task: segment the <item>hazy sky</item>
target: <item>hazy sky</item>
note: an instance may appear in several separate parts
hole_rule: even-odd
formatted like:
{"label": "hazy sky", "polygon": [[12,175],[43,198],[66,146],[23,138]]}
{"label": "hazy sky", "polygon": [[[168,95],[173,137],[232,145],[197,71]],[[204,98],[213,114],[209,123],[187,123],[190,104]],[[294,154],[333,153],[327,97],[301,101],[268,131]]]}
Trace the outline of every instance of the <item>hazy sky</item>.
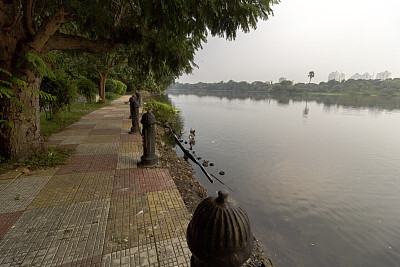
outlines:
{"label": "hazy sky", "polygon": [[227,41],[221,38],[209,37],[207,43],[203,45],[203,49],[197,52],[195,61],[199,68],[194,70],[193,74],[180,77],[177,81],[186,83],[227,81],[231,79],[237,81],[263,81],[272,80],[276,83],[281,76],[296,82],[308,82],[308,71],[315,71],[314,82],[327,81],[329,73],[333,71],[343,72],[348,80],[356,72],[362,74],[366,72],[373,74],[387,70],[392,73],[392,78],[400,76],[400,0],[302,0],[282,0],[279,4],[272,7],[275,15],[268,20],[259,22],[257,29],[245,34],[240,32],[235,41]]}

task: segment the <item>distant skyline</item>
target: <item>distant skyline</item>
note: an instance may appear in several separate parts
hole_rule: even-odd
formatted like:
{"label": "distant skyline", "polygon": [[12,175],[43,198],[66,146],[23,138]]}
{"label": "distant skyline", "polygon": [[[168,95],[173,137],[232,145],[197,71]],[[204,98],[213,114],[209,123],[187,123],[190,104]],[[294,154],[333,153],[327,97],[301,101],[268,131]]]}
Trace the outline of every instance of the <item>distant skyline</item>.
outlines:
{"label": "distant skyline", "polygon": [[337,71],[346,75],[346,79],[357,73],[367,73],[371,74],[387,71],[392,72],[392,78],[400,77],[400,37],[398,33],[400,1],[396,0],[383,0],[379,1],[365,0],[339,0],[335,1],[319,0],[283,0],[279,4],[273,6],[275,15],[266,21],[259,21],[257,29],[246,34],[239,32],[235,41],[227,41],[221,38],[209,37],[207,43],[203,44],[203,50],[199,50],[196,55],[195,61],[199,68],[194,69],[193,74],[180,76],[178,81],[182,83],[211,82],[216,82],[233,80],[238,81],[270,81],[277,82],[281,76],[296,82],[308,82],[308,71],[315,71],[315,76],[311,82],[327,81],[329,73]]}

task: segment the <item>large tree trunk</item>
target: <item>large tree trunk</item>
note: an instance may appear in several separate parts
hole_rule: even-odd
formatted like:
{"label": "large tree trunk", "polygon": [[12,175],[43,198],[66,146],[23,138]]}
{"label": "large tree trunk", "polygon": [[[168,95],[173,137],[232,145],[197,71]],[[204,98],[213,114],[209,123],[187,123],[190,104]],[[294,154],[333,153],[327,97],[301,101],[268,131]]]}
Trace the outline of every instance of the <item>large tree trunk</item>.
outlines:
{"label": "large tree trunk", "polygon": [[[0,68],[4,69],[23,80],[27,82],[27,88],[23,91],[18,85],[14,84],[12,90],[14,95],[11,99],[4,96],[0,100],[0,119],[5,120],[6,124],[0,130],[0,153],[3,157],[14,160],[22,159],[43,150],[44,146],[40,131],[39,103],[37,94],[31,93],[40,89],[40,79],[35,77],[34,73],[30,69],[23,66],[15,67],[15,64],[22,56],[29,47],[20,45],[31,40],[28,36],[28,31],[24,29],[21,17],[20,10],[16,9],[12,1],[0,1]],[[0,78],[10,82],[10,76],[2,74]]]}
{"label": "large tree trunk", "polygon": [[32,92],[39,90],[40,84],[40,79],[31,77],[30,81],[28,84],[28,90],[22,90],[16,87],[13,89],[15,96],[13,100],[7,99],[3,99],[2,106],[3,114],[3,118],[13,125],[7,125],[1,130],[0,141],[0,150],[3,157],[13,160],[19,160],[30,156],[37,152],[44,151],[44,143],[41,135],[40,128],[39,100],[38,95]]}

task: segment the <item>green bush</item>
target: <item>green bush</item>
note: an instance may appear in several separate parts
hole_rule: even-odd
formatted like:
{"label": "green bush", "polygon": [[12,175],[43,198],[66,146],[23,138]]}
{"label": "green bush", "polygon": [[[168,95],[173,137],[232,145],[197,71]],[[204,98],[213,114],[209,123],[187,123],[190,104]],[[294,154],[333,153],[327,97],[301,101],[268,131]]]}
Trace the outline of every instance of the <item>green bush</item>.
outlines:
{"label": "green bush", "polygon": [[91,103],[94,99],[97,91],[97,87],[95,83],[87,78],[83,76],[80,77],[80,78],[76,80],[76,83],[79,93],[85,96],[88,103]]}
{"label": "green bush", "polygon": [[77,97],[77,89],[76,85],[68,75],[62,72],[55,72],[55,76],[53,79],[46,77],[44,77],[41,83],[40,90],[46,93],[48,93],[56,97],[56,101],[47,100],[49,99],[40,98],[40,108],[45,110],[47,116],[47,113],[51,119],[54,115],[65,107],[69,107]]}
{"label": "green bush", "polygon": [[174,123],[175,119],[176,121],[176,116],[179,112],[179,110],[168,104],[161,102],[153,100],[145,104],[147,110],[151,110],[151,111],[155,116],[157,120],[158,121],[162,124],[169,124]]}
{"label": "green bush", "polygon": [[119,98],[119,94],[114,93],[110,92],[106,92],[105,95],[106,99],[110,100],[114,100],[118,98]]}
{"label": "green bush", "polygon": [[124,95],[125,94],[127,89],[127,84],[126,86],[123,82],[116,80],[114,80],[115,83],[117,87],[116,92],[121,95]]}
{"label": "green bush", "polygon": [[118,93],[117,90],[117,85],[113,79],[106,79],[106,92],[113,93]]}

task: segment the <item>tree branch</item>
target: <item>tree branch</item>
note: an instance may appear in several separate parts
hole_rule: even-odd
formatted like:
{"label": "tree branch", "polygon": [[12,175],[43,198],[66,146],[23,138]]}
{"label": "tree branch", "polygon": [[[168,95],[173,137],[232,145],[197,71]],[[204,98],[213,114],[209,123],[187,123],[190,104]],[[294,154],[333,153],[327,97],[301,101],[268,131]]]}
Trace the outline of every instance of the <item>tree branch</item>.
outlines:
{"label": "tree branch", "polygon": [[53,35],[47,43],[42,52],[47,52],[53,50],[76,50],[88,52],[93,53],[98,53],[108,51],[117,46],[118,44],[111,40],[95,41],[87,39],[83,37],[70,35],[60,33],[56,33],[58,34]]}
{"label": "tree branch", "polygon": [[36,31],[34,27],[32,15],[33,13],[33,5],[34,1],[32,0],[27,0],[23,5],[23,21],[29,36],[32,37],[35,35]]}
{"label": "tree branch", "polygon": [[42,24],[41,26],[34,36],[33,40],[34,41],[29,44],[31,48],[35,50],[35,52],[40,53],[42,52],[44,47],[51,37],[58,31],[62,24],[63,24],[67,21],[66,17],[67,13],[65,12],[64,8],[61,8],[58,12],[51,16],[47,22]]}

